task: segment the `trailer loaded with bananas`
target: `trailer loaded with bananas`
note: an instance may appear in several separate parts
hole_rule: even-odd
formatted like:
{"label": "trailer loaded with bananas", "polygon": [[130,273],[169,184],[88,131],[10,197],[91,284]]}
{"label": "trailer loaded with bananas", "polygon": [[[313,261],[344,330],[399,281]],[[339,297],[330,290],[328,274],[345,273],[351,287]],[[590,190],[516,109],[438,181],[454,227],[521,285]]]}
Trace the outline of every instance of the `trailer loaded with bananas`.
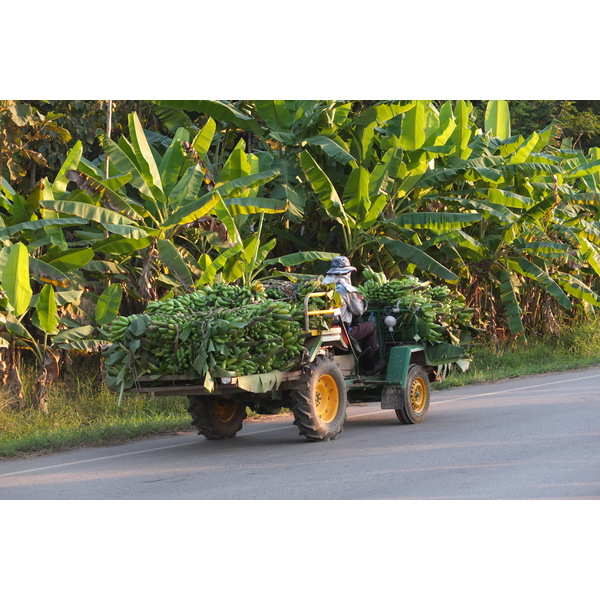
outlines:
{"label": "trailer loaded with bananas", "polygon": [[380,400],[383,408],[394,408],[401,423],[422,422],[429,407],[429,382],[442,376],[450,363],[465,361],[466,350],[458,345],[462,331],[470,326],[464,304],[446,288],[429,286],[412,277],[389,281],[382,275],[365,268],[363,285],[359,287],[370,305],[368,315],[377,321],[380,356],[389,362],[386,372],[369,378],[360,374],[359,355],[366,350],[353,343],[344,327],[332,324],[342,300],[334,285],[324,285],[317,278],[296,282],[275,279],[247,286],[216,284],[183,296],[150,303],[144,313],[115,318],[106,331],[110,346],[105,353],[106,384],[113,390],[189,397],[193,425],[208,439],[232,438],[241,428],[249,407],[259,413],[277,412],[282,408],[292,409],[300,434],[311,440],[333,440],[343,429],[348,401]]}

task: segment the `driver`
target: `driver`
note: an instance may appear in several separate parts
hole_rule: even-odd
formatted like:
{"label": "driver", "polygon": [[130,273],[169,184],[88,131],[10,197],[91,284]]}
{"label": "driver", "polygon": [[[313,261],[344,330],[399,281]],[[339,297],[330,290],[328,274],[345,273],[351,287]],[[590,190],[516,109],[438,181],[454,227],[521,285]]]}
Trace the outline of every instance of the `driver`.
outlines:
{"label": "driver", "polygon": [[351,272],[358,270],[351,265],[348,258],[344,256],[333,257],[331,266],[323,280],[323,284],[336,283],[336,289],[341,295],[343,302],[341,309],[341,313],[339,317],[346,327],[350,337],[360,343],[366,352],[361,357],[361,373],[368,376],[379,374],[386,365],[386,361],[382,359],[377,360],[378,343],[375,323],[358,321],[365,311],[364,298],[356,288],[351,283]]}

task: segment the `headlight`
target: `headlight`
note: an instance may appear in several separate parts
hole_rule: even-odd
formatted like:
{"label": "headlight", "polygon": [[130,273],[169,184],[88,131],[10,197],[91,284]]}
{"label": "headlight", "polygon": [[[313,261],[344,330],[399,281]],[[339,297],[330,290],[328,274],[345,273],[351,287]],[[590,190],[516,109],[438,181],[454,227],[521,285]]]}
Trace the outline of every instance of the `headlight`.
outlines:
{"label": "headlight", "polygon": [[388,329],[390,332],[393,331],[394,327],[396,326],[397,322],[396,318],[390,315],[387,315],[384,320],[384,324]]}

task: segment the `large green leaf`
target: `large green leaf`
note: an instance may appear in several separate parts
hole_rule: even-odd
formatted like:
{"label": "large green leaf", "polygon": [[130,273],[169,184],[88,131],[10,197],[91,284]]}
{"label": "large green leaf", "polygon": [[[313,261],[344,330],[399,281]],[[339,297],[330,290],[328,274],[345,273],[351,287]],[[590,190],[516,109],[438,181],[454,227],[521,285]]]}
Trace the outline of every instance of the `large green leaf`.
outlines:
{"label": "large green leaf", "polygon": [[196,200],[204,182],[204,169],[199,165],[191,166],[184,175],[171,190],[169,198],[171,202],[171,208],[184,205]]}
{"label": "large green leaf", "polygon": [[[131,173],[131,184],[139,191],[143,198],[154,202],[153,194],[151,190],[144,179],[135,161],[135,156],[131,156],[124,150],[125,146],[121,146],[106,136],[102,130],[97,130],[96,132],[103,148],[109,157],[111,162],[120,173]],[[120,138],[124,143],[124,138]]]}
{"label": "large green leaf", "polygon": [[537,146],[540,138],[536,132],[533,132],[525,142],[521,145],[519,147],[509,159],[509,163],[521,163],[526,161]]}
{"label": "large green leaf", "polygon": [[267,169],[269,170],[249,174],[224,182],[220,182],[216,184],[214,189],[218,191],[223,198],[234,196],[247,196],[249,191],[256,189],[276,178],[280,172],[276,169]]}
{"label": "large green leaf", "polygon": [[7,295],[9,303],[12,307],[16,317],[20,317],[28,310],[33,294],[30,282],[29,257],[28,251],[25,245],[20,242],[10,248],[10,252],[4,269],[1,275],[2,282],[2,286]]}
{"label": "large green leaf", "polygon": [[69,285],[70,281],[66,274],[61,270],[53,265],[51,265],[46,262],[31,256],[29,259],[30,276],[36,276],[43,282],[51,284],[60,287],[66,287]]}
{"label": "large green leaf", "polygon": [[121,284],[115,283],[108,286],[102,293],[99,298],[96,306],[95,317],[96,322],[100,325],[105,325],[111,323],[118,315],[122,298],[123,290]]}
{"label": "large green leaf", "polygon": [[86,326],[73,327],[63,330],[55,336],[52,341],[56,344],[63,344],[67,342],[81,341],[89,339],[94,334],[94,327],[90,325],[84,325]]}
{"label": "large green leaf", "polygon": [[192,145],[194,149],[200,158],[200,159],[204,160],[210,148],[210,146],[214,138],[216,130],[216,122],[211,118],[209,118],[204,126],[198,133],[194,139]]}
{"label": "large green leaf", "polygon": [[558,282],[565,291],[575,297],[595,306],[600,306],[600,297],[592,290],[580,280],[574,276],[569,274],[560,274],[558,277]]}
{"label": "large green leaf", "polygon": [[169,196],[172,190],[179,180],[180,173],[187,160],[186,156],[182,148],[182,141],[189,142],[189,132],[183,128],[179,128],[176,132],[171,143],[165,152],[158,167],[161,178],[162,187],[165,195]]}
{"label": "large green leaf", "polygon": [[47,283],[42,289],[37,300],[36,309],[33,319],[34,324],[47,334],[54,334],[57,330],[59,322],[57,311],[57,305],[53,286]]}
{"label": "large green leaf", "polygon": [[537,282],[543,289],[556,298],[556,299],[564,308],[571,309],[572,303],[557,283],[552,279],[548,273],[530,261],[520,256],[516,261],[510,261],[510,266],[523,275]]}
{"label": "large green leaf", "polygon": [[588,241],[584,236],[580,235],[579,238],[581,242],[580,248],[580,252],[583,259],[586,260],[598,276],[600,276],[600,252],[598,252],[597,246]]}
{"label": "large green leaf", "polygon": [[249,161],[245,151],[245,141],[241,138],[236,146],[231,152],[221,171],[217,180],[220,183],[229,182],[251,174],[251,169]]}
{"label": "large green leaf", "polygon": [[411,264],[413,264],[422,270],[451,283],[456,283],[459,278],[430,256],[418,248],[405,243],[401,241],[381,236],[376,240],[382,243],[392,255]]}
{"label": "large green leaf", "polygon": [[58,173],[56,176],[52,185],[52,190],[55,196],[57,197],[66,192],[69,180],[65,174],[70,170],[77,169],[83,153],[83,145],[81,141],[77,141],[74,146],[67,155]]}
{"label": "large green leaf", "polygon": [[426,121],[425,107],[423,101],[417,101],[415,105],[408,111],[403,116],[400,140],[401,147],[405,150],[416,150],[422,147],[426,139],[425,127]]}
{"label": "large green leaf", "polygon": [[51,226],[66,227],[77,225],[83,225],[88,223],[87,219],[77,217],[65,218],[57,218],[41,219],[30,221],[9,227],[7,227],[2,230],[2,234],[11,237],[20,231],[28,230],[35,231]]}
{"label": "large green leaf", "polygon": [[49,266],[59,270],[64,273],[76,271],[84,266],[94,258],[94,251],[90,248],[80,248],[66,251],[52,257],[48,262]]}
{"label": "large green leaf", "polygon": [[342,203],[332,183],[308,151],[303,151],[300,155],[300,162],[308,180],[315,191],[328,215],[336,221],[341,223],[347,225],[349,218],[345,211]]}
{"label": "large green leaf", "polygon": [[344,205],[346,212],[359,222],[363,221],[369,209],[371,204],[369,191],[370,187],[370,174],[368,170],[361,166],[355,166],[352,170],[347,180],[343,193]]}
{"label": "large green leaf", "polygon": [[455,115],[456,127],[450,137],[449,141],[454,144],[456,149],[455,154],[462,159],[468,159],[472,152],[469,146],[472,134],[470,119],[472,108],[472,104],[460,99],[455,106]]}
{"label": "large green leaf", "polygon": [[257,114],[262,118],[269,129],[276,131],[289,128],[293,120],[293,114],[286,106],[286,100],[254,100],[254,106]]}
{"label": "large green leaf", "polygon": [[219,271],[230,258],[238,254],[243,253],[244,248],[241,243],[236,245],[222,252],[207,266],[201,278],[198,280],[197,285],[199,287],[206,284],[212,284]]}
{"label": "large green leaf", "polygon": [[137,113],[134,112],[129,114],[129,128],[131,136],[131,140],[137,161],[138,166],[141,174],[152,193],[156,201],[163,202],[165,201],[160,174],[151,149],[143,130]]}
{"label": "large green leaf", "polygon": [[317,260],[330,261],[335,257],[338,256],[338,253],[311,251],[303,251],[271,259],[264,260],[262,264],[267,265],[280,264],[284,266],[293,266]]}
{"label": "large green leaf", "polygon": [[388,221],[409,229],[428,229],[437,232],[444,232],[453,230],[457,228],[468,226],[482,219],[482,215],[471,213],[428,212],[419,212],[415,213],[405,213]]}
{"label": "large green leaf", "polygon": [[115,234],[92,244],[92,248],[94,252],[101,254],[126,255],[146,247],[151,244],[151,239],[149,237],[140,239],[126,238]]}
{"label": "large green leaf", "polygon": [[186,204],[178,209],[165,220],[161,227],[163,229],[169,229],[176,226],[181,225],[195,221],[201,217],[210,213],[218,202],[221,201],[221,196],[218,190],[214,190],[193,201]]}
{"label": "large green leaf", "polygon": [[193,285],[193,279],[189,269],[175,245],[170,240],[158,239],[157,244],[160,259],[164,266],[168,268],[184,286],[187,292]]}
{"label": "large green leaf", "polygon": [[224,202],[232,215],[264,213],[273,214],[285,212],[288,207],[287,203],[269,198],[248,197],[250,198],[227,198]]}
{"label": "large green leaf", "polygon": [[510,123],[510,115],[508,102],[503,100],[492,100],[487,103],[485,115],[485,131],[491,131],[492,135],[501,139],[509,138],[511,134]]}
{"label": "large green leaf", "polygon": [[351,154],[337,142],[325,136],[320,135],[316,136],[312,136],[305,139],[303,145],[316,146],[320,147],[326,154],[335,160],[343,164],[347,164],[355,160]]}
{"label": "large green leaf", "polygon": [[60,213],[71,214],[101,224],[108,223],[112,224],[131,225],[135,226],[136,222],[129,218],[113,210],[83,202],[55,200],[53,201],[41,201],[42,206],[43,206]]}
{"label": "large green leaf", "polygon": [[522,312],[518,302],[517,291],[517,285],[514,281],[510,273],[506,270],[502,270],[500,274],[500,279],[501,301],[505,309],[508,325],[513,335],[524,331],[524,327],[522,321]]}
{"label": "large green leaf", "polygon": [[[499,204],[510,208],[525,209],[529,208],[533,205],[534,201],[533,199],[513,192],[509,190],[496,188],[492,188],[488,190],[487,189],[488,197],[494,204]],[[479,190],[480,194],[485,190]]]}
{"label": "large green leaf", "polygon": [[255,133],[260,136],[264,134],[263,129],[254,118],[242,112],[232,105],[226,102],[222,101],[186,100],[161,100],[154,102],[160,106],[165,106],[182,109],[192,112],[203,113],[222,123],[232,123],[241,128]]}

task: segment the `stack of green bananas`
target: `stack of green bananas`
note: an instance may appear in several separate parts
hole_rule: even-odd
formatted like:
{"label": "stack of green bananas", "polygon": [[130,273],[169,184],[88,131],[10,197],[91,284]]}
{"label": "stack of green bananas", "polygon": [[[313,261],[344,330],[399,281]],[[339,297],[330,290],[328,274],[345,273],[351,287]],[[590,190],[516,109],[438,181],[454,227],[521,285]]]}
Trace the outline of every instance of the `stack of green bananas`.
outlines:
{"label": "stack of green bananas", "polygon": [[[115,318],[106,332],[111,345],[105,353],[106,380],[109,387],[116,387],[124,380],[129,388],[139,376],[187,375],[194,378],[204,377],[208,371],[213,377],[263,373],[273,370],[288,370],[299,367],[299,361],[304,348],[304,303],[268,298],[265,288],[260,283],[249,286],[207,286],[188,295],[149,304],[145,313]],[[319,299],[326,306],[335,302],[333,294]]]}
{"label": "stack of green bananas", "polygon": [[398,319],[398,329],[401,330],[408,322],[412,322],[415,314],[420,339],[431,342],[442,342],[459,343],[461,331],[471,325],[473,310],[466,307],[464,296],[457,292],[453,292],[445,285],[432,286],[430,282],[423,282],[413,275],[378,283],[384,279],[370,275],[358,288],[373,308],[391,309],[397,307],[410,313]]}

